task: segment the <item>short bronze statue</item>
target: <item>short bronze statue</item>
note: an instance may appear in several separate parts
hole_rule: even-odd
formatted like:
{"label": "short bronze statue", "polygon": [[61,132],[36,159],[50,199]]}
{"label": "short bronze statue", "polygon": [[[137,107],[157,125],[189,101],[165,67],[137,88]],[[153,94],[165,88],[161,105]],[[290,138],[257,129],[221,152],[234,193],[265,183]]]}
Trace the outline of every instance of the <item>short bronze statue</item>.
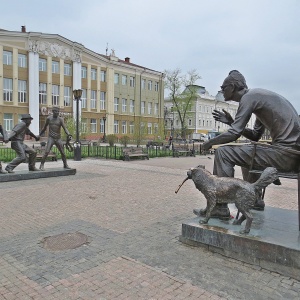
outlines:
{"label": "short bronze statue", "polygon": [[266,168],[256,182],[252,183],[236,178],[222,177],[215,176],[201,166],[198,167],[190,169],[187,173],[187,177],[179,187],[175,193],[177,193],[182,184],[188,179],[192,179],[196,187],[205,197],[207,201],[207,206],[205,218],[198,223],[203,224],[207,224],[211,216],[213,210],[217,204],[223,204],[234,203],[239,211],[243,215],[232,223],[235,225],[241,225],[246,218],[246,224],[245,229],[240,231],[240,233],[245,234],[250,232],[251,225],[253,218],[250,209],[252,209],[255,203],[260,196],[260,191],[278,178],[277,171],[275,168],[270,167]]}
{"label": "short bronze statue", "polygon": [[71,136],[70,134],[64,123],[64,122],[63,118],[59,116],[59,111],[61,110],[57,107],[53,107],[52,111],[53,115],[47,117],[46,122],[43,128],[40,133],[40,137],[45,131],[49,125],[49,132],[48,139],[44,155],[43,155],[40,166],[40,170],[44,171],[44,165],[48,155],[53,145],[56,145],[61,155],[63,163],[64,168],[69,169],[71,169],[70,168],[67,163],[66,156],[64,151],[63,144],[61,138],[61,128],[63,128],[68,137],[69,140]]}
{"label": "short bronze statue", "polygon": [[[0,132],[3,137],[3,140],[6,144],[9,141],[8,138],[7,132],[6,131],[2,126],[0,123]],[[0,174],[5,174],[7,173],[4,169],[3,171],[1,160],[0,163]]]}
{"label": "short bronze statue", "polygon": [[[272,144],[296,149],[300,131],[300,125],[298,113],[288,100],[276,93],[260,88],[248,89],[244,76],[238,70],[232,70],[225,79],[221,87],[225,101],[234,101],[239,103],[238,109],[234,120],[229,113],[225,111],[214,111],[213,115],[215,120],[230,125],[229,130],[208,141],[203,144],[203,150],[209,150],[213,145],[224,144],[235,141],[242,135],[246,138],[252,141],[258,141],[262,136],[265,130],[269,130]],[[222,177],[234,177],[234,166],[241,166],[244,180],[251,182],[257,181],[257,176],[248,172],[252,157],[253,145],[248,145],[225,145],[218,148],[215,153],[213,174]],[[253,167],[257,170],[263,170],[267,167],[273,167],[280,171],[294,171],[295,166],[296,154],[284,155],[280,149],[266,149],[265,147],[257,146],[256,155],[253,162]],[[212,213],[213,217],[229,217],[230,213],[227,204],[218,204]],[[253,113],[257,117],[253,129],[245,128]],[[265,205],[261,199],[258,199],[253,208],[263,210]],[[206,208],[199,211],[199,215],[206,215]]]}
{"label": "short bronze statue", "polygon": [[40,171],[35,167],[36,157],[36,151],[32,148],[24,144],[25,135],[28,135],[32,137],[37,141],[39,140],[39,136],[35,136],[29,129],[32,119],[33,119],[30,114],[23,114],[20,122],[13,128],[11,133],[9,134],[8,138],[11,142],[11,148],[16,151],[17,157],[8,164],[5,169],[9,173],[14,173],[13,169],[21,163],[26,161],[26,154],[30,155],[29,156],[29,171]]}

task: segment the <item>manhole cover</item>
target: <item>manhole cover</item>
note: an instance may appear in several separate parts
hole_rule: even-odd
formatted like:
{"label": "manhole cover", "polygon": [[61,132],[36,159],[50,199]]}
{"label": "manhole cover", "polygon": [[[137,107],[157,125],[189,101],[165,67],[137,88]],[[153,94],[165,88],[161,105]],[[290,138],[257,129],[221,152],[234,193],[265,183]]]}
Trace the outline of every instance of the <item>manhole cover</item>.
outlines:
{"label": "manhole cover", "polygon": [[48,250],[55,251],[59,251],[63,250],[74,249],[88,243],[89,242],[88,237],[88,236],[79,232],[75,232],[77,233],[64,233],[54,236],[52,236],[44,238],[43,243],[43,247]]}

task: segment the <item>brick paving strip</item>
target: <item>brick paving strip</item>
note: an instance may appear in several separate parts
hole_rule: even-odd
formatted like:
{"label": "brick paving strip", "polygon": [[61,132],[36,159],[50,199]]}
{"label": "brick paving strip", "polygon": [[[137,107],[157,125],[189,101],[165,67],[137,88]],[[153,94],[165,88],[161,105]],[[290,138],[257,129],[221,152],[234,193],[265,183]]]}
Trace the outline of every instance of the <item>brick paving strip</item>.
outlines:
{"label": "brick paving strip", "polygon": [[[214,160],[204,157],[154,159],[128,162],[95,160],[89,159],[78,162],[70,162],[71,166],[77,168],[77,175],[64,178],[53,178],[30,181],[5,183],[1,186],[3,198],[1,202],[0,221],[0,299],[95,299],[99,300],[122,299],[271,299],[300,299],[300,282],[273,272],[213,253],[206,250],[185,245],[178,241],[182,221],[193,217],[192,208],[205,206],[205,200],[191,183],[186,183],[177,196],[174,191],[184,178],[187,168],[204,163],[210,171]],[[280,187],[271,186],[266,193],[267,205],[285,208],[296,209],[297,182],[287,181]],[[89,243],[77,248],[63,251],[50,251],[44,248],[42,242],[45,237],[78,232],[88,236]],[[61,162],[50,162],[46,167],[61,167]]]}

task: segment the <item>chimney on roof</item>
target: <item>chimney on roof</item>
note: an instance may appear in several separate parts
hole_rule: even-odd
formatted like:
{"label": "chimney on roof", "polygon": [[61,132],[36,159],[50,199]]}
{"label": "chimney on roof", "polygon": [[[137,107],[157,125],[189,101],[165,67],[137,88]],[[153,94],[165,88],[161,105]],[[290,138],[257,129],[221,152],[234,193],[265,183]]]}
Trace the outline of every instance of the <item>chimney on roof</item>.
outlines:
{"label": "chimney on roof", "polygon": [[26,26],[21,26],[21,31],[22,33],[26,33]]}
{"label": "chimney on roof", "polygon": [[125,58],[125,62],[130,63],[130,59],[131,58],[127,57]]}

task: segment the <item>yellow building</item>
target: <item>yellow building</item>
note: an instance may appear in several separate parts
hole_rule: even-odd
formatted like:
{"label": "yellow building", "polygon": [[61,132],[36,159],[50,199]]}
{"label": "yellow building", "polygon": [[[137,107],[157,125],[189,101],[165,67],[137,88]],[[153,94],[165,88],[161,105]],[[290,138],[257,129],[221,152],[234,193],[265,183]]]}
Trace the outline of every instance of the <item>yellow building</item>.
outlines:
{"label": "yellow building", "polygon": [[103,134],[130,135],[134,135],[136,129],[144,126],[146,134],[150,137],[158,136],[160,126],[163,122],[163,107],[164,97],[163,74],[159,72],[132,63],[128,57],[122,60],[117,57],[112,49],[110,54],[103,55],[86,48],[82,44],[75,42],[56,34],[50,34],[35,32],[27,32],[23,25],[20,32],[0,30],[0,121],[6,130],[10,131],[20,120],[21,114],[30,113],[34,119],[30,127],[31,131],[38,134],[44,124],[46,118],[51,112],[53,106],[58,106],[65,117],[76,117],[76,104],[73,100],[73,90],[78,89],[83,90],[79,112],[81,123],[81,131],[86,133],[88,139],[99,139]]}

